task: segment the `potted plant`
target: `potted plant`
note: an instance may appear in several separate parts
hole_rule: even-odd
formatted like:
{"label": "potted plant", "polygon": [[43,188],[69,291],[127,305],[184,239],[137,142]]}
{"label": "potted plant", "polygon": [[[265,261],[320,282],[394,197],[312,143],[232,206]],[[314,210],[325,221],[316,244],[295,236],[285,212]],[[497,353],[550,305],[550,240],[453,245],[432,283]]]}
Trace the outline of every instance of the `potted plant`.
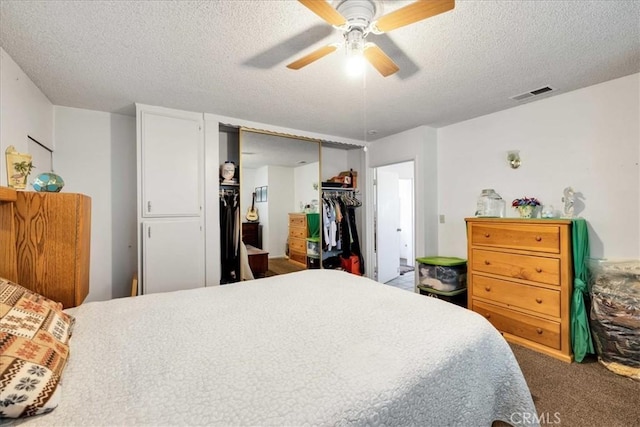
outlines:
{"label": "potted plant", "polygon": [[531,218],[536,207],[541,205],[540,201],[534,197],[528,198],[530,197],[524,197],[522,198],[514,199],[511,206],[517,209],[521,218]]}

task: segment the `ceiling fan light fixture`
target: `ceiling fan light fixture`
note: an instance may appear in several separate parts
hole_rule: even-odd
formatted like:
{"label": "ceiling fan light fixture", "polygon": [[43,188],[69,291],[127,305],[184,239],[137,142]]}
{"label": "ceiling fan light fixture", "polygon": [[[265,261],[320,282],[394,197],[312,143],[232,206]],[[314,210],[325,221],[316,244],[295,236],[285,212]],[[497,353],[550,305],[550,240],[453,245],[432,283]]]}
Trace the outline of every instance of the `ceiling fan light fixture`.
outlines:
{"label": "ceiling fan light fixture", "polygon": [[354,28],[344,34],[345,42],[345,50],[349,56],[357,54],[361,56],[365,46],[364,39],[364,35],[363,31],[359,28]]}
{"label": "ceiling fan light fixture", "polygon": [[357,77],[363,75],[365,64],[365,59],[363,55],[365,45],[364,40],[364,32],[359,28],[353,28],[344,35],[345,40],[346,64],[346,72],[351,77]]}
{"label": "ceiling fan light fixture", "polygon": [[[384,77],[390,76],[400,70],[396,63],[374,43],[365,43],[365,39],[369,33],[379,34],[414,23],[453,9],[455,5],[455,0],[416,0],[389,13],[380,16],[382,12],[382,0],[333,0],[334,7],[326,0],[297,0],[302,4],[326,22],[342,32],[350,71],[363,73],[363,57]],[[287,65],[291,69],[297,70],[304,67],[336,50],[339,44],[333,44],[322,47]]]}
{"label": "ceiling fan light fixture", "polygon": [[346,71],[348,76],[353,77],[357,77],[361,76],[364,72],[365,66],[365,58],[361,55],[348,55],[346,63]]}

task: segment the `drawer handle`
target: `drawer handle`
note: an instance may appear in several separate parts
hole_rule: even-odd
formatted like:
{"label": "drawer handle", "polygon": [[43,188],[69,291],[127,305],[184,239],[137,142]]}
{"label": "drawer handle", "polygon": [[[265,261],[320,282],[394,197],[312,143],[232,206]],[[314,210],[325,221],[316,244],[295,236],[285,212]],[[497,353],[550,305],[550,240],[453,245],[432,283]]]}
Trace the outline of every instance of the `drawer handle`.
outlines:
{"label": "drawer handle", "polygon": [[540,328],[537,328],[536,331],[538,334],[542,334],[543,332],[544,331]]}
{"label": "drawer handle", "polygon": [[541,236],[537,236],[536,235],[535,240],[538,242],[542,241],[542,237]]}
{"label": "drawer handle", "polygon": [[487,238],[491,237],[490,236],[490,233],[486,233],[483,235]]}
{"label": "drawer handle", "polygon": [[543,303],[542,302],[542,299],[540,298],[536,298],[536,302],[539,304]]}
{"label": "drawer handle", "polygon": [[542,272],[542,268],[538,267],[536,267],[535,270],[537,273],[541,273]]}
{"label": "drawer handle", "polygon": [[484,317],[488,319],[492,316],[491,315],[490,313],[487,313],[483,316],[486,316]]}
{"label": "drawer handle", "polygon": [[490,265],[491,264],[489,260],[484,260],[484,264],[486,265]]}
{"label": "drawer handle", "polygon": [[491,287],[489,286],[485,286],[485,289],[488,293],[491,289]]}

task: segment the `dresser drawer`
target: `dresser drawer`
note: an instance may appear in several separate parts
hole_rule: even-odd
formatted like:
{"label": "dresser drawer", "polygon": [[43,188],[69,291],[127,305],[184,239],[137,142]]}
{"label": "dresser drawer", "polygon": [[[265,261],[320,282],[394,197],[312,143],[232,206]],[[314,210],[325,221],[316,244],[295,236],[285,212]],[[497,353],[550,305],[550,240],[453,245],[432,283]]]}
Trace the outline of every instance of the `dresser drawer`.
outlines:
{"label": "dresser drawer", "polygon": [[290,260],[293,261],[306,265],[307,260],[306,255],[306,253],[303,254],[295,252],[290,252],[289,257]]}
{"label": "dresser drawer", "polygon": [[553,285],[560,285],[560,260],[558,259],[515,254],[477,249],[473,249],[472,270],[504,276],[508,278],[514,278],[533,281]]}
{"label": "dresser drawer", "polygon": [[487,318],[499,331],[523,338],[558,350],[561,348],[560,339],[560,323],[550,321],[519,313],[503,308],[489,304],[473,301],[473,310]]}
{"label": "dresser drawer", "polygon": [[304,239],[291,238],[289,241],[289,246],[290,252],[295,252],[304,253],[306,257],[306,254],[307,249],[306,246],[306,240]]}
{"label": "dresser drawer", "polygon": [[305,228],[297,227],[293,227],[289,229],[289,236],[295,238],[299,238],[304,239],[307,237],[307,233]]}
{"label": "dresser drawer", "polygon": [[290,214],[289,217],[289,227],[299,227],[306,228],[306,219],[305,214]]}
{"label": "dresser drawer", "polygon": [[560,317],[560,291],[543,288],[476,275],[472,275],[472,291],[474,297],[481,298],[497,302],[551,316]]}
{"label": "dresser drawer", "polygon": [[472,246],[473,245],[491,246],[543,252],[550,253],[560,253],[560,227],[555,225],[507,224],[494,225],[477,223],[472,224],[470,236]]}

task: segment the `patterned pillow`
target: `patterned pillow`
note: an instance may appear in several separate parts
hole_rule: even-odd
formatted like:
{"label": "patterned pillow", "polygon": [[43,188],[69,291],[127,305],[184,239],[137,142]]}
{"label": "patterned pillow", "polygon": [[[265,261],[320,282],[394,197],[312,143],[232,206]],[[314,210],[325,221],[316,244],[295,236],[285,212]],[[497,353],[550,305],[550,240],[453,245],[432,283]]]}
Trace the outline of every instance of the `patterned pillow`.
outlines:
{"label": "patterned pillow", "polygon": [[69,342],[75,318],[62,312],[62,305],[0,277],[0,418],[17,418],[50,412],[58,405],[59,399],[58,384],[69,355]]}

